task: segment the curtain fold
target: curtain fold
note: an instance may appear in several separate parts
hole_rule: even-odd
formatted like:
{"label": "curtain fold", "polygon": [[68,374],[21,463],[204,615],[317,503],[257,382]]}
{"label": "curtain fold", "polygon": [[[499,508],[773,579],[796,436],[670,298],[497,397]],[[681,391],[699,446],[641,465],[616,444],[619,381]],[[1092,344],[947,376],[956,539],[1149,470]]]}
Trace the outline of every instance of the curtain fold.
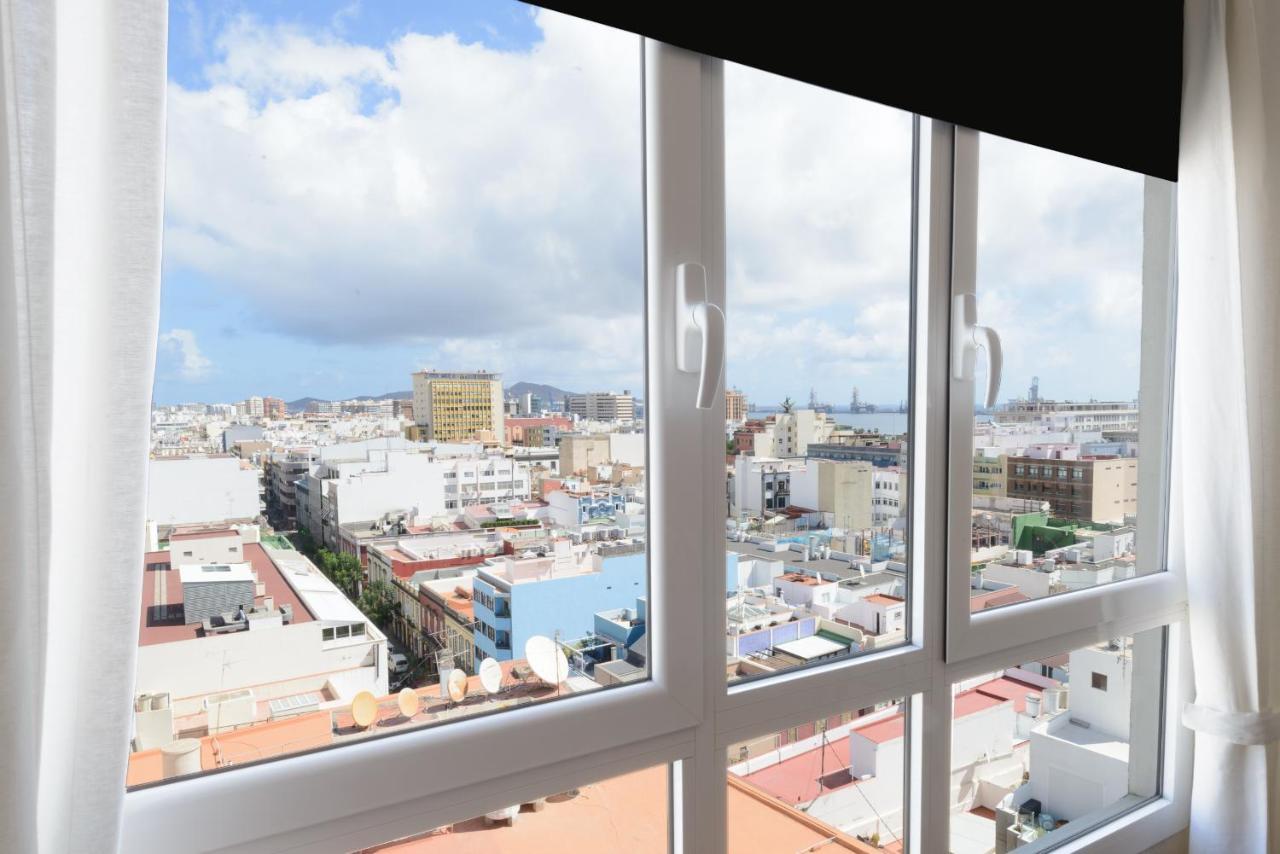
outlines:
{"label": "curtain fold", "polygon": [[1190,842],[1193,851],[1263,852],[1280,850],[1280,786],[1277,781],[1280,656],[1280,459],[1276,444],[1280,429],[1280,172],[1274,158],[1280,155],[1280,6],[1260,0],[1187,0],[1178,200],[1179,291],[1176,398],[1184,524],[1182,533],[1187,575],[1196,698],[1183,712],[1183,724],[1196,731]]}
{"label": "curtain fold", "polygon": [[128,747],[138,619],[144,532],[146,459],[159,304],[167,7],[153,0],[36,3],[4,0],[0,4],[0,74],[4,86],[0,128],[0,446],[6,476],[0,534],[5,546],[4,595],[0,596],[0,681],[8,692],[0,711],[0,850],[29,853],[114,851],[118,846]]}

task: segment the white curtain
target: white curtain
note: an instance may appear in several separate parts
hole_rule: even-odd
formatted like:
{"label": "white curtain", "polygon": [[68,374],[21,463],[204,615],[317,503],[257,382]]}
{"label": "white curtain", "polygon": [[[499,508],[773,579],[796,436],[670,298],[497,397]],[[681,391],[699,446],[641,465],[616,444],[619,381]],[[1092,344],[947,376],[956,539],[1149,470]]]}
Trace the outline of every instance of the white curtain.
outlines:
{"label": "white curtain", "polygon": [[0,75],[4,83],[0,119],[0,479],[3,483],[0,530],[4,567],[0,601],[0,850],[7,852],[91,852],[117,849],[131,721],[130,709],[140,604],[150,397],[156,346],[160,266],[167,9],[163,0],[0,0]]}
{"label": "white curtain", "polygon": [[1179,316],[1177,334],[1177,397],[1185,547],[1196,697],[1183,713],[1183,723],[1196,731],[1191,823],[1192,851],[1266,852],[1280,850],[1280,787],[1277,780],[1277,739],[1280,735],[1280,418],[1280,5],[1270,0],[1186,0],[1184,87],[1178,198]]}

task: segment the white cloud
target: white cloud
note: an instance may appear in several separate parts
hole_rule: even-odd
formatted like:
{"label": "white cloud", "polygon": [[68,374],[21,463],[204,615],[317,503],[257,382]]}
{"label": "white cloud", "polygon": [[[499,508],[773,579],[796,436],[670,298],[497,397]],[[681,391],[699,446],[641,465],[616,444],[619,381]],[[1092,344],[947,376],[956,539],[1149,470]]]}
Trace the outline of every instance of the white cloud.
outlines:
{"label": "white cloud", "polygon": [[[406,34],[374,47],[343,41],[338,27],[316,32],[239,17],[221,32],[205,90],[170,85],[166,261],[193,270],[251,305],[265,327],[297,338],[358,346],[409,345],[426,364],[503,369],[510,379],[558,379],[568,387],[639,386],[643,364],[640,73],[636,37],[539,9],[534,18],[544,37],[528,51],[502,51],[447,35]],[[901,112],[763,73],[732,67],[726,73],[726,117],[730,378],[761,399],[808,392],[843,400],[856,381],[865,398],[891,404],[906,394],[911,119]],[[1011,383],[1044,369],[1046,394],[1112,374],[1136,361],[1142,178],[1047,152],[983,138],[980,278],[985,323],[1000,319]]]}
{"label": "white cloud", "polygon": [[195,333],[190,329],[174,328],[159,335],[159,347],[162,355],[167,355],[175,364],[176,372],[184,381],[197,381],[207,378],[213,370],[213,362],[202,354],[199,348]]}

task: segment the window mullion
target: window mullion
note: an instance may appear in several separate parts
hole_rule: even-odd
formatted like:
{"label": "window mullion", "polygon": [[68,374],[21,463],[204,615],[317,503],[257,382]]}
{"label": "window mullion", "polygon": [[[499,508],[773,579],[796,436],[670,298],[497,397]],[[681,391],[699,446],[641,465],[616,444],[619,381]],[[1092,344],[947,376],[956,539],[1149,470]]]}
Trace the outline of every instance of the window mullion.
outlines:
{"label": "window mullion", "polygon": [[947,621],[947,558],[955,534],[948,492],[949,405],[950,301],[954,235],[966,232],[953,228],[955,126],[932,120],[919,138],[918,266],[916,329],[916,384],[914,398],[916,433],[924,438],[913,451],[912,467],[918,474],[912,518],[919,521],[912,533],[914,577],[913,639],[923,646],[929,663],[929,690],[911,699],[909,720],[908,787],[908,851],[922,852],[948,850],[950,791],[951,693],[945,670],[945,633]]}

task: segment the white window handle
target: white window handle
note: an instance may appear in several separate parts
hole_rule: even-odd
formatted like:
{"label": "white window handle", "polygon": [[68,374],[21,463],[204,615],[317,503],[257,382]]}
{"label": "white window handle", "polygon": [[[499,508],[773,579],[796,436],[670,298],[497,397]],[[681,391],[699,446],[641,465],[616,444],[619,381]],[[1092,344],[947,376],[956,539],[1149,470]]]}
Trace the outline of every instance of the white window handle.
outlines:
{"label": "white window handle", "polygon": [[676,325],[676,366],[679,371],[700,374],[696,405],[700,409],[711,409],[724,368],[725,322],[723,309],[707,300],[706,271],[702,264],[683,263],[677,266]]}
{"label": "white window handle", "polygon": [[958,294],[953,297],[952,318],[952,370],[954,379],[972,381],[974,374],[976,350],[980,347],[987,352],[988,362],[986,398],[986,407],[990,408],[995,405],[1000,387],[1003,361],[1001,343],[998,333],[991,327],[976,325],[976,296],[972,294]]}

